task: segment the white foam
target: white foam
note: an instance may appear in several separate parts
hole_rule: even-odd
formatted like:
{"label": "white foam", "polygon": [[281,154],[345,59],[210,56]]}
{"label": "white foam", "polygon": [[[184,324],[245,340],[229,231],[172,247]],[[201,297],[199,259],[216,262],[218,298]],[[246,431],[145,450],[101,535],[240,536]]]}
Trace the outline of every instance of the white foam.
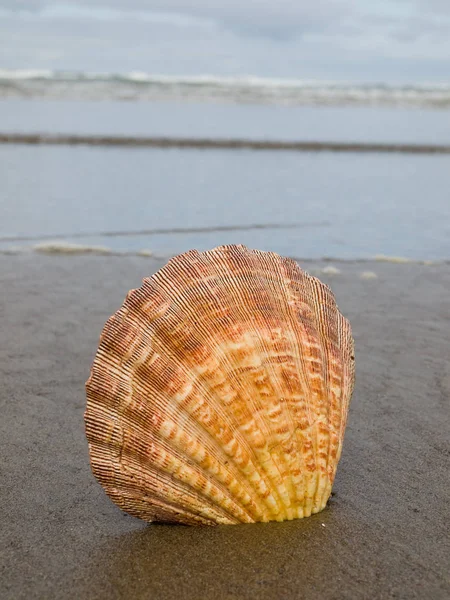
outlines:
{"label": "white foam", "polygon": [[105,99],[120,99],[132,97],[138,100],[147,100],[163,98],[190,99],[219,99],[237,102],[337,105],[345,104],[366,105],[422,106],[450,107],[450,82],[395,84],[297,79],[266,78],[250,75],[232,77],[201,74],[192,76],[153,74],[141,71],[131,71],[125,74],[23,69],[0,69],[0,97],[26,94],[30,97]]}
{"label": "white foam", "polygon": [[21,79],[25,80],[42,79],[42,78],[49,79],[53,78],[55,75],[54,71],[46,69],[0,69],[0,79],[21,80]]}
{"label": "white foam", "polygon": [[34,251],[41,253],[52,254],[90,254],[107,255],[112,253],[110,248],[102,246],[90,246],[75,244],[64,242],[53,242],[44,242],[33,246]]}
{"label": "white foam", "polygon": [[405,257],[393,256],[389,256],[381,254],[375,256],[375,260],[379,262],[386,262],[404,264],[418,262],[411,259]]}
{"label": "white foam", "polygon": [[373,280],[378,278],[377,274],[375,272],[371,271],[365,271],[360,274],[360,279],[367,280]]}
{"label": "white foam", "polygon": [[0,248],[0,254],[5,255],[14,255],[21,254],[27,251],[27,247],[21,246],[8,246],[10,247]]}
{"label": "white foam", "polygon": [[327,275],[337,275],[341,274],[341,271],[337,268],[331,265],[325,267],[320,270],[321,273]]}

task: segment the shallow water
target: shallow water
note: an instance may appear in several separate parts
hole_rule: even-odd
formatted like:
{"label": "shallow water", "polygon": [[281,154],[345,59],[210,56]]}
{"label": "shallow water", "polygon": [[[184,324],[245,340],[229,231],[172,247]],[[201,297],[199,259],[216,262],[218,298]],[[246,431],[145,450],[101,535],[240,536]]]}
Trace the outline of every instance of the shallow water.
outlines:
{"label": "shallow water", "polygon": [[[59,240],[85,245],[105,246],[116,251],[136,251],[147,248],[163,256],[193,248],[203,249],[224,243],[240,243],[297,257],[363,258],[381,254],[433,260],[450,259],[450,172],[448,156],[274,152],[178,150],[80,147],[46,147],[13,145],[0,147],[1,211],[0,234],[2,238],[24,237],[33,239],[1,239],[0,249],[15,247],[28,248],[60,235]],[[193,232],[137,233],[137,231],[161,229],[192,228]],[[290,225],[290,229],[271,228],[241,229],[255,225]],[[134,235],[96,235],[100,233],[129,232]],[[216,231],[217,226],[229,226],[228,230]]]}
{"label": "shallow water", "polygon": [[0,100],[0,132],[88,134],[143,136],[162,136],[210,138],[238,138],[264,140],[327,141],[398,143],[431,144],[450,144],[450,111],[413,108],[349,107],[336,107],[241,105],[183,102],[111,102],[27,100]]}

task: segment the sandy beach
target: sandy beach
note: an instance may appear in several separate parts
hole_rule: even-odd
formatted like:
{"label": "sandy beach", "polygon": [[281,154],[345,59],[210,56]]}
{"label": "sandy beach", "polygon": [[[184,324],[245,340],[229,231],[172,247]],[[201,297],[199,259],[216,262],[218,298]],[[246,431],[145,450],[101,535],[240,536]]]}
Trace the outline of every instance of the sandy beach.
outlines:
{"label": "sandy beach", "polygon": [[[104,256],[46,256],[32,253],[14,256],[0,256],[0,365],[2,386],[0,396],[0,440],[2,447],[0,498],[0,597],[7,599],[117,599],[121,598],[186,599],[384,599],[442,599],[450,597],[449,487],[450,361],[450,264],[332,263],[335,268],[319,275],[335,292],[340,309],[351,320],[356,344],[356,383],[343,452],[329,507],[313,517],[292,522],[206,528],[146,524],[123,513],[111,503],[90,472],[83,420],[85,401],[84,386],[104,322],[120,306],[127,292],[163,264],[151,258]],[[312,272],[319,272],[328,265],[311,262],[301,266]]]}

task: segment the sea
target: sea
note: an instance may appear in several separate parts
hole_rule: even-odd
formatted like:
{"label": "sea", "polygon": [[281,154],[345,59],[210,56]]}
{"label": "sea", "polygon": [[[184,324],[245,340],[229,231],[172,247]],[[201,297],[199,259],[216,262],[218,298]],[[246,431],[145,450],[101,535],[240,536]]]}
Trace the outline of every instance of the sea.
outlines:
{"label": "sea", "polygon": [[[392,85],[269,79],[253,77],[230,78],[209,76],[179,77],[140,73],[114,74],[0,70],[0,253],[34,252],[120,254],[166,257],[194,248],[201,250],[222,244],[239,243],[301,259],[364,260],[376,257],[420,261],[449,261],[450,253],[450,82]],[[246,142],[240,147],[195,147],[196,140]],[[191,141],[184,145],[175,142],[166,147],[131,143],[142,138]],[[28,135],[65,137],[67,143],[24,143]],[[283,148],[283,142],[318,143],[315,149]],[[263,147],[270,142],[280,142],[280,148]],[[125,145],[116,142],[124,137],[132,142]],[[70,143],[81,135],[83,143]]]}

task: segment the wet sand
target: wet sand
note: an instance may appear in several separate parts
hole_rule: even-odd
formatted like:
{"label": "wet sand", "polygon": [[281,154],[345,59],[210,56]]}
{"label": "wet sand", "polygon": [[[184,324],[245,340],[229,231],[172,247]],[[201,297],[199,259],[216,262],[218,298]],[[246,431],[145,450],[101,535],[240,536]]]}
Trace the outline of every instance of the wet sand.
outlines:
{"label": "wet sand", "polygon": [[[121,304],[127,291],[160,266],[156,260],[133,257],[32,255],[0,256],[0,365],[2,385],[0,395],[0,440],[2,448],[0,499],[0,597],[14,599],[117,598],[188,599],[325,599],[448,598],[450,594],[449,492],[450,352],[450,266],[374,263],[335,264],[341,271],[320,275],[334,290],[341,310],[350,318],[355,335],[357,380],[344,447],[330,504],[323,512],[307,519],[292,522],[206,528],[148,525],[124,514],[110,502],[91,474],[83,426],[84,386],[103,323]],[[309,263],[307,271],[325,266]]]}
{"label": "wet sand", "polygon": [[119,146],[132,147],[204,149],[252,150],[312,152],[361,152],[423,154],[450,154],[450,146],[441,144],[370,143],[357,142],[309,141],[261,140],[230,138],[195,138],[161,137],[127,136],[87,135],[0,133],[0,144],[55,145]]}

